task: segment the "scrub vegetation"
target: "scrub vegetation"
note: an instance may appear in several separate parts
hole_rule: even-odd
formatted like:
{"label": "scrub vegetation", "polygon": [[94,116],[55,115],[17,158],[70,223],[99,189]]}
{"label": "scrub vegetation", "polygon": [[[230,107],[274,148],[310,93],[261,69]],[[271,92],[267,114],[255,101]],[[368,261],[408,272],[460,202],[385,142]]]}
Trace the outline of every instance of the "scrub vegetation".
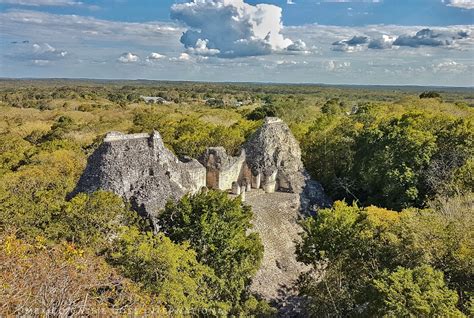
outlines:
{"label": "scrub vegetation", "polygon": [[[313,270],[301,276],[298,283],[299,293],[308,299],[307,314],[313,317],[461,317],[474,315],[474,97],[472,90],[382,87],[337,87],[302,85],[219,84],[155,82],[106,82],[52,80],[24,81],[2,80],[0,87],[0,286],[0,315],[118,315],[122,314],[187,316],[272,316],[276,312],[269,304],[250,293],[248,288],[262,258],[263,246],[257,233],[250,235],[252,214],[251,208],[221,192],[210,191],[169,203],[159,219],[161,233],[153,233],[152,227],[116,195],[102,191],[70,197],[89,156],[109,130],[129,133],[159,131],[166,145],[179,156],[198,157],[208,146],[223,146],[233,155],[266,116],[277,116],[287,122],[301,145],[305,167],[313,178],[321,182],[334,205],[304,219],[302,238],[297,251],[299,260],[312,266]],[[147,105],[140,96],[162,97],[167,103]]]}

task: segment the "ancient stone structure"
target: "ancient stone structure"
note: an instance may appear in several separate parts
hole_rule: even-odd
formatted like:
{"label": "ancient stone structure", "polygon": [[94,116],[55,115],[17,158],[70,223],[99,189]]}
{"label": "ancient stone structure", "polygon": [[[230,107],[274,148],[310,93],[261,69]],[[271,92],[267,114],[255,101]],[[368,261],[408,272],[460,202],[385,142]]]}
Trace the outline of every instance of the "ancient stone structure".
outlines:
{"label": "ancient stone structure", "polygon": [[210,147],[198,159],[201,164],[206,167],[207,173],[206,182],[208,187],[213,189],[228,190],[232,188],[232,182],[240,182],[243,180],[243,169],[245,165],[246,158],[245,155],[245,151],[241,152],[240,156],[236,157],[228,156],[225,149],[222,147]]}
{"label": "ancient stone structure", "polygon": [[205,166],[207,171],[207,186],[216,189],[227,190],[232,188],[232,182],[238,182],[241,186],[249,183],[253,189],[263,188],[268,194],[277,191],[300,192],[305,184],[306,177],[301,159],[301,151],[298,143],[285,123],[281,119],[269,117],[265,119],[263,126],[256,132],[244,146],[239,157],[229,156],[223,147],[216,147],[210,148],[199,158],[199,162]]}
{"label": "ancient stone structure", "polygon": [[302,301],[295,293],[293,286],[298,276],[308,268],[297,261],[295,255],[296,243],[300,238],[299,234],[302,230],[298,221],[302,216],[300,210],[309,211],[314,207],[325,206],[329,203],[320,184],[310,179],[303,167],[300,147],[286,124],[277,118],[267,118],[264,123],[246,143],[238,156],[231,156],[221,147],[208,148],[197,160],[187,158],[180,160],[164,146],[160,133],[127,135],[115,132],[109,133],[96,151],[89,157],[87,166],[73,194],[80,192],[91,192],[102,189],[116,193],[131,203],[136,210],[154,222],[168,200],[181,198],[184,194],[215,189],[229,191],[251,205],[254,211],[253,225],[255,230],[260,234],[264,248],[262,264],[253,280],[250,290],[265,299],[277,303],[281,316],[288,317],[299,310],[298,302]]}
{"label": "ancient stone structure", "polygon": [[239,156],[234,157],[227,154],[223,147],[210,147],[196,160],[189,158],[180,161],[171,151],[166,148],[159,133],[126,135],[121,133],[113,132],[108,134],[101,145],[88,160],[88,164],[74,192],[92,192],[98,189],[102,189],[114,192],[130,202],[140,212],[154,220],[169,199],[178,199],[187,193],[195,193],[204,187],[229,191],[239,196],[243,191],[248,192],[252,189],[263,189],[267,194],[277,191],[290,192],[300,194],[303,209],[315,204],[324,205],[324,193],[318,183],[310,180],[303,168],[300,147],[286,124],[278,118],[267,118],[264,123],[248,141],[244,146]]}
{"label": "ancient stone structure", "polygon": [[244,146],[246,153],[247,161],[253,177],[260,177],[260,183],[266,192],[273,192],[277,190],[292,192],[298,192],[300,188],[304,185],[304,179],[303,175],[304,171],[303,164],[301,160],[301,151],[298,143],[285,123],[281,120],[277,118],[266,118],[264,125],[256,132]]}
{"label": "ancient stone structure", "polygon": [[187,193],[194,193],[206,186],[206,170],[197,160],[191,159],[180,160],[169,150],[164,145],[159,132],[154,132],[150,135],[146,134],[139,134],[125,135],[121,133],[111,132],[105,138],[103,142],[95,152],[90,157],[86,168],[74,192],[91,192],[101,189],[114,192],[130,202],[140,212],[153,218],[165,205],[168,199],[178,199]]}

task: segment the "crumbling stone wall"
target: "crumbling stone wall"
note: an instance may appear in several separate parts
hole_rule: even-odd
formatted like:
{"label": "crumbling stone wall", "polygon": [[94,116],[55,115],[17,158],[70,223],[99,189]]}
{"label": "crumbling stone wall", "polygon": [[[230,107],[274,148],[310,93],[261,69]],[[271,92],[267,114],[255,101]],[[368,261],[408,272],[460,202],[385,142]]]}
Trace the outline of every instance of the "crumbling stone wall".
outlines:
{"label": "crumbling stone wall", "polygon": [[164,207],[168,199],[179,199],[186,193],[195,193],[206,185],[206,169],[197,160],[191,159],[182,162],[170,151],[166,148],[159,133],[125,135],[117,132],[113,132],[108,134],[97,150],[89,157],[87,166],[79,181],[74,193],[83,192],[92,192],[101,189],[113,192],[132,203],[137,210],[152,218]]}
{"label": "crumbling stone wall", "polygon": [[270,117],[265,119],[264,125],[257,130],[251,137],[244,146],[246,153],[246,160],[254,177],[260,175],[260,179],[261,187],[268,192],[273,192],[279,190],[290,192],[299,192],[304,185],[304,169],[301,157],[301,151],[298,143],[291,132],[289,128],[280,118]]}
{"label": "crumbling stone wall", "polygon": [[310,179],[303,166],[300,147],[287,125],[278,118],[267,118],[264,123],[248,141],[244,146],[239,156],[229,156],[223,147],[210,147],[199,157],[199,161],[191,158],[180,160],[165,146],[159,133],[126,135],[118,132],[110,132],[100,146],[90,157],[86,168],[74,192],[91,192],[102,189],[116,193],[131,203],[141,213],[154,219],[169,199],[178,199],[187,193],[194,193],[205,187],[223,190],[233,190],[234,194],[245,192],[261,188],[267,193],[278,191],[291,192],[301,195],[301,204],[304,208],[325,201],[324,191],[318,183]]}
{"label": "crumbling stone wall", "polygon": [[232,183],[235,182],[242,183],[244,167],[246,160],[245,151],[241,152],[240,156],[236,157],[229,156],[223,147],[210,147],[200,156],[199,161],[207,169],[207,187],[210,188],[224,190],[228,190],[232,188]]}

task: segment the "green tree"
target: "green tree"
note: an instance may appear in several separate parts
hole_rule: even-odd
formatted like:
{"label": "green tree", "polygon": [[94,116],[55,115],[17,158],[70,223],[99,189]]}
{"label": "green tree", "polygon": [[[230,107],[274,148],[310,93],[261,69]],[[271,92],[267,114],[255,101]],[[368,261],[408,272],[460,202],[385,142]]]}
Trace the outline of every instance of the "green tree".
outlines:
{"label": "green tree", "polygon": [[344,102],[340,101],[339,98],[332,98],[325,103],[321,109],[322,114],[333,115],[338,115],[343,114],[344,110],[345,110],[345,106]]}
{"label": "green tree", "polygon": [[383,114],[379,108],[371,105],[362,105],[356,115],[347,116],[322,115],[316,118],[308,132],[303,138],[302,146],[305,165],[316,180],[320,180],[333,198],[355,200],[365,205],[373,204],[399,211],[410,206],[421,207],[437,195],[449,195],[472,191],[469,169],[469,165],[474,155],[474,133],[471,120],[444,115],[433,115],[426,112],[414,111],[389,116]]}
{"label": "green tree", "polygon": [[82,246],[86,246],[91,247],[98,251],[107,247],[110,243],[118,234],[120,228],[124,225],[134,225],[140,223],[140,219],[136,213],[128,209],[121,198],[116,195],[109,192],[99,191],[89,195],[81,193],[65,203],[56,220],[59,230],[57,234],[58,238],[64,239]]}
{"label": "green tree", "polygon": [[197,258],[200,262],[213,268],[217,276],[222,280],[224,285],[221,291],[222,299],[229,301],[236,305],[245,298],[245,290],[259,266],[263,252],[263,246],[257,233],[247,233],[251,228],[252,213],[250,207],[243,205],[239,199],[229,198],[226,193],[215,191],[210,191],[206,193],[200,193],[193,196],[187,195],[178,202],[169,202],[159,220],[160,229],[176,243],[188,241],[197,254]]}
{"label": "green tree", "polygon": [[427,126],[428,122],[423,114],[406,114],[399,118],[390,120],[380,124],[376,129],[366,129],[359,137],[355,146],[358,150],[355,156],[353,169],[356,177],[360,180],[360,195],[366,203],[384,206],[398,210],[411,206],[421,206],[425,198],[426,192],[421,183],[422,173],[428,166],[437,149],[436,138],[429,130]]}
{"label": "green tree", "polygon": [[339,201],[335,203],[333,208],[319,211],[317,215],[308,219],[303,222],[303,239],[297,250],[298,258],[305,263],[313,265],[320,275],[317,280],[313,275],[303,275],[300,281],[300,292],[311,299],[309,310],[315,317],[328,315],[335,312],[338,316],[372,315],[371,310],[378,307],[373,294],[373,282],[382,279],[387,272],[392,273],[400,266],[410,270],[421,266],[428,265],[443,273],[446,286],[456,292],[458,309],[469,313],[469,302],[474,290],[473,281],[473,236],[472,199],[468,196],[434,204],[432,209],[419,210],[413,209],[405,210],[400,213],[375,207],[360,208],[355,205],[351,206]]}
{"label": "green tree", "polygon": [[465,317],[456,307],[458,297],[455,291],[451,290],[446,286],[442,272],[434,269],[428,265],[424,265],[413,269],[407,269],[399,266],[394,272],[387,272],[386,270],[381,278],[374,280],[373,284],[376,291],[376,308],[374,308],[378,315],[386,317]]}
{"label": "green tree", "polygon": [[44,135],[41,141],[51,141],[57,139],[63,139],[68,132],[72,131],[75,127],[75,125],[73,119],[67,116],[60,116],[55,122],[48,133]]}
{"label": "green tree", "polygon": [[421,93],[419,96],[420,99],[431,98],[441,98],[441,94],[437,92],[433,91],[428,91]]}
{"label": "green tree", "polygon": [[25,164],[28,159],[33,153],[33,146],[28,142],[18,137],[7,135],[0,135],[0,176],[5,173],[14,170],[18,169],[21,165]]}
{"label": "green tree", "polygon": [[261,120],[267,117],[274,117],[278,116],[278,110],[276,106],[272,104],[265,104],[265,105],[255,108],[252,112],[247,115],[247,119],[252,120]]}
{"label": "green tree", "polygon": [[66,196],[74,187],[84,163],[82,158],[70,150],[54,150],[50,152],[42,151],[30,158],[31,164],[24,166],[17,171],[8,173],[0,178],[0,229],[4,230],[17,229],[19,237],[34,237],[39,234],[50,238],[58,233],[57,222],[64,205]]}
{"label": "green tree", "polygon": [[199,313],[207,313],[211,316],[225,316],[229,306],[217,299],[215,291],[221,282],[214,274],[212,269],[198,262],[196,254],[190,247],[188,243],[175,244],[162,233],[154,234],[150,232],[143,233],[134,227],[124,227],[122,232],[108,253],[109,262],[119,269],[127,277],[143,285],[145,289],[153,293],[167,308],[170,312],[174,312],[178,315],[191,316],[199,316]]}
{"label": "green tree", "polygon": [[297,247],[298,260],[311,265],[323,273],[320,280],[315,280],[313,275],[304,275],[300,282],[300,291],[311,299],[310,311],[314,317],[329,315],[336,312],[338,316],[347,316],[356,315],[359,306],[370,300],[370,283],[379,273],[380,269],[387,268],[394,268],[398,263],[399,258],[397,246],[401,243],[394,230],[394,226],[399,220],[399,213],[374,207],[362,208],[339,201],[335,203],[333,208],[320,210],[317,215],[304,221],[303,226],[304,230],[302,243]]}

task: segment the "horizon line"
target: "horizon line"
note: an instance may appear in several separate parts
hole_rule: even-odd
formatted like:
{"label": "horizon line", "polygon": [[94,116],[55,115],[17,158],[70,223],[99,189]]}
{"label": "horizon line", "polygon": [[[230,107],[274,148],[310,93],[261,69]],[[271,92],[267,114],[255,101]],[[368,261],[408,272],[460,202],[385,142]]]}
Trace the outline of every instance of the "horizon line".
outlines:
{"label": "horizon line", "polygon": [[474,86],[457,86],[441,85],[419,84],[360,84],[338,83],[305,82],[282,82],[260,81],[215,81],[197,80],[155,79],[135,78],[137,79],[114,78],[94,78],[80,77],[76,78],[72,77],[0,77],[0,80],[5,81],[13,81],[17,80],[22,81],[30,80],[41,81],[55,80],[76,81],[99,81],[118,82],[123,81],[138,82],[142,81],[155,82],[186,83],[196,83],[219,84],[243,84],[266,85],[279,85],[302,86],[330,86],[335,87],[339,86],[344,87],[382,87],[392,88],[396,87],[401,88],[427,88],[450,89],[474,89]]}

